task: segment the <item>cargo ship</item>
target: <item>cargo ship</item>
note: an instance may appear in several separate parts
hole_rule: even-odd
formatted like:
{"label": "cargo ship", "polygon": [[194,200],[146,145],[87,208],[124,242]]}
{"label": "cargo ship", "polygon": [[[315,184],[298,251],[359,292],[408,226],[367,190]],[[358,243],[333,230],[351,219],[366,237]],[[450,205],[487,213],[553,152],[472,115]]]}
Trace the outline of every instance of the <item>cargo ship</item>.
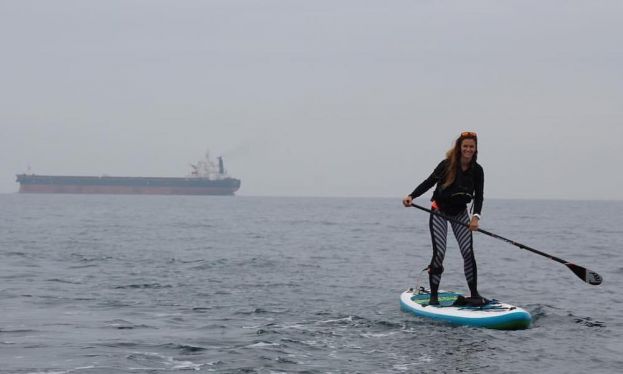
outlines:
{"label": "cargo ship", "polygon": [[205,159],[191,165],[192,170],[190,174],[185,177],[126,177],[104,176],[63,176],[28,174],[17,174],[17,181],[20,185],[19,193],[58,193],[81,194],[151,194],[174,195],[233,195],[240,187],[241,183],[239,179],[232,178],[227,175],[222,157],[218,157],[218,165],[210,160],[209,153],[206,153]]}

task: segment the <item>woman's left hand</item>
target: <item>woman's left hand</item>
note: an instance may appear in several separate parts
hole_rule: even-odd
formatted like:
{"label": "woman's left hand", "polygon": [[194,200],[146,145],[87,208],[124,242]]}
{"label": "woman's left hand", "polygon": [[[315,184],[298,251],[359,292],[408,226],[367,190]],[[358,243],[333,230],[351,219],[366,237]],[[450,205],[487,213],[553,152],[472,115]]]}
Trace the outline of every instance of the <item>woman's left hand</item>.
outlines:
{"label": "woman's left hand", "polygon": [[478,230],[479,226],[479,219],[476,217],[472,217],[469,225],[469,229],[472,231],[474,231]]}

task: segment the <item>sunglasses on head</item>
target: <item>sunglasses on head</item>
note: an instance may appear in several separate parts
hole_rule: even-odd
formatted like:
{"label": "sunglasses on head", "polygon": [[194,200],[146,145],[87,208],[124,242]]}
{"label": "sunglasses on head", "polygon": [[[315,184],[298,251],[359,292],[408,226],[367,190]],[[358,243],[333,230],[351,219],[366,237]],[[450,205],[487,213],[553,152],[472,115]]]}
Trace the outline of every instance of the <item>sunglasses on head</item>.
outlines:
{"label": "sunglasses on head", "polygon": [[477,133],[476,132],[466,131],[461,133],[461,137],[477,137]]}

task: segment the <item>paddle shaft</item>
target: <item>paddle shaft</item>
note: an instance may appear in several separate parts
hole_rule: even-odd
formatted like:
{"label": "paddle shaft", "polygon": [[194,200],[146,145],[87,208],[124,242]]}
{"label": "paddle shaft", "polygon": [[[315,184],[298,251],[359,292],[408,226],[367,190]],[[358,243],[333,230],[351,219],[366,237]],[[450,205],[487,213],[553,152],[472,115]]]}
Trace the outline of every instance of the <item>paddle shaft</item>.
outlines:
{"label": "paddle shaft", "polygon": [[[569,262],[557,257],[548,254],[512,240],[490,232],[479,228],[475,231],[477,231],[521,248],[540,255],[566,265],[570,263]],[[460,224],[464,226],[469,227],[469,225],[459,220],[448,216],[438,211],[434,211],[418,205],[412,203],[412,206],[419,209],[442,217],[450,221]]]}

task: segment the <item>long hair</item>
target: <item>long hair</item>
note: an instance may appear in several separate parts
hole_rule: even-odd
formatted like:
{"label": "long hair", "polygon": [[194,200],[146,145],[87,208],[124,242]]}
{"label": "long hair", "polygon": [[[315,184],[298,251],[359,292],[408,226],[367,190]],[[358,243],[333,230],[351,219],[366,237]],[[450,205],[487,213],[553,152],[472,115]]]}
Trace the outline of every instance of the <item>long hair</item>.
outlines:
{"label": "long hair", "polygon": [[455,143],[453,148],[449,149],[446,153],[447,164],[444,177],[444,181],[442,185],[443,188],[447,188],[449,186],[455,181],[457,170],[460,164],[461,156],[461,147],[464,139],[472,139],[476,142],[476,147],[471,163],[475,163],[477,159],[478,150],[477,141],[477,137],[476,133],[470,132],[463,132],[460,137],[456,139]]}

